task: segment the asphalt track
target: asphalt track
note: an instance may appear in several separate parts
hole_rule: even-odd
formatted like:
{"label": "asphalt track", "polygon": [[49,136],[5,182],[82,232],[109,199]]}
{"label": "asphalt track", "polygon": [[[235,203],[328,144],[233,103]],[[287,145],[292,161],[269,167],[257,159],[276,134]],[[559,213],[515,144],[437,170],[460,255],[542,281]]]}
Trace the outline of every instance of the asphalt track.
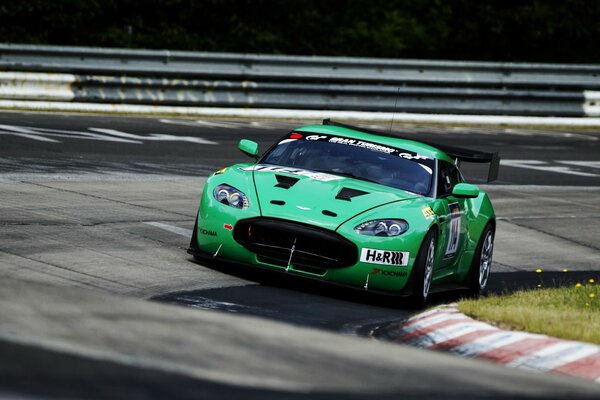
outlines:
{"label": "asphalt track", "polygon": [[[371,329],[411,313],[399,301],[224,265],[202,266],[185,254],[204,176],[217,168],[246,159],[235,148],[240,137],[256,140],[263,148],[300,123],[291,121],[194,120],[0,112],[0,396],[62,397],[183,398],[399,398],[599,398],[600,387],[570,379],[543,376],[354,337],[368,334]],[[491,292],[503,292],[518,288],[569,284],[600,275],[600,234],[597,225],[600,215],[600,133],[591,131],[553,131],[396,125],[393,130],[407,136],[499,152],[505,161],[498,183],[487,186],[499,217]],[[433,302],[453,300],[459,293],[434,297]],[[483,175],[481,170],[469,170],[469,174],[477,183]],[[190,307],[162,305],[147,298]]]}

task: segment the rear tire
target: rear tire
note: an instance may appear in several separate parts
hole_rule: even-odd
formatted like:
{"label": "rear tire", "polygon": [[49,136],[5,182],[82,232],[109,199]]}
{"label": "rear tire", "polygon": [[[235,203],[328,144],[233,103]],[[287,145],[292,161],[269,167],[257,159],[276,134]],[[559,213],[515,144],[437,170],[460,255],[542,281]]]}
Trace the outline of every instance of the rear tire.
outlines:
{"label": "rear tire", "polygon": [[495,233],[492,224],[488,223],[483,232],[478,243],[469,273],[469,295],[473,297],[478,297],[486,288],[492,264],[493,248],[494,237]]}
{"label": "rear tire", "polygon": [[435,257],[435,250],[437,239],[437,235],[435,230],[430,230],[425,237],[418,253],[413,269],[413,281],[412,294],[409,298],[410,305],[415,308],[419,309],[424,307],[428,297],[432,280]]}

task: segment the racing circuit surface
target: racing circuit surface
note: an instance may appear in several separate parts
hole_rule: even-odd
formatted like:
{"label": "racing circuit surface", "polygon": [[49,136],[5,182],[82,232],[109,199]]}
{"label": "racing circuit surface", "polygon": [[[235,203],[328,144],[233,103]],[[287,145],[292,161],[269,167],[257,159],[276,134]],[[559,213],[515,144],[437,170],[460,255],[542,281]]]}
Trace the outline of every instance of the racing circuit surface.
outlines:
{"label": "racing circuit surface", "polygon": [[[247,159],[236,147],[240,137],[258,141],[262,149],[302,122],[276,121],[233,121],[21,113],[0,113],[0,351],[0,396],[120,398],[357,398],[599,398],[600,386],[568,378],[532,374],[493,365],[361,338],[374,328],[410,315],[400,301],[225,265],[201,266],[185,253],[204,179],[213,170]],[[600,132],[554,130],[395,126],[393,130],[406,136],[489,151],[500,151],[503,159],[499,181],[487,187],[499,218],[490,291],[500,292],[517,288],[575,282],[598,274],[600,261]],[[453,300],[456,296],[434,297],[435,303]],[[477,183],[482,171],[469,170]],[[383,124],[371,128],[388,130]]]}

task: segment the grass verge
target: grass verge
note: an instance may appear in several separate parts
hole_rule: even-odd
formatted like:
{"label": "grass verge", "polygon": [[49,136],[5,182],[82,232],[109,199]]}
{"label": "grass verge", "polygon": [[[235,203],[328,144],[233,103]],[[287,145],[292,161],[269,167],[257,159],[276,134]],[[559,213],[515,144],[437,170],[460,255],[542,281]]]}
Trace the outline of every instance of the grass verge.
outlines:
{"label": "grass verge", "polygon": [[461,312],[478,320],[487,322],[505,329],[524,331],[543,334],[560,338],[600,344],[600,285],[596,284],[593,278],[588,281],[566,287],[531,290],[524,290],[505,295],[498,295],[460,301],[458,307]]}

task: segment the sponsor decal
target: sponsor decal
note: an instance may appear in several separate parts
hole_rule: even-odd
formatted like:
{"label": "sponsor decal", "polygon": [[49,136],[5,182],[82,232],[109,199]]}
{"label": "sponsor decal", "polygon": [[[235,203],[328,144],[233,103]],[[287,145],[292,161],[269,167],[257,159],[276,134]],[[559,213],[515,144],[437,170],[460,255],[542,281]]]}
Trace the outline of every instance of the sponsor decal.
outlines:
{"label": "sponsor decal", "polygon": [[218,175],[223,173],[227,170],[226,166],[225,168],[223,168],[215,172],[214,175]]}
{"label": "sponsor decal", "polygon": [[241,170],[247,171],[274,172],[286,173],[294,175],[305,176],[311,179],[326,182],[328,181],[344,179],[344,178],[339,176],[323,173],[289,167],[285,167],[270,165],[259,164],[254,166],[249,167],[241,168]]}
{"label": "sponsor decal", "polygon": [[212,236],[216,237],[217,235],[217,231],[207,230],[203,228],[199,228],[198,231],[199,233],[203,235]]}
{"label": "sponsor decal", "polygon": [[377,275],[380,274],[384,276],[397,277],[406,277],[408,276],[408,272],[404,270],[400,271],[388,271],[377,268],[373,268],[372,272],[369,274],[373,275]]}
{"label": "sponsor decal", "polygon": [[410,160],[428,160],[432,158],[425,156],[417,154],[412,154],[404,152],[403,152],[399,154],[399,157]]}
{"label": "sponsor decal", "polygon": [[233,230],[233,226],[230,224],[224,224],[223,227],[225,229],[231,231]]}
{"label": "sponsor decal", "polygon": [[364,148],[369,150],[381,152],[389,154],[393,153],[397,151],[396,149],[381,145],[369,142],[361,141],[362,140],[353,139],[338,137],[331,137],[329,140],[330,143],[335,143]]}
{"label": "sponsor decal", "polygon": [[433,210],[429,206],[422,209],[421,209],[423,216],[427,219],[429,219],[435,216],[435,214]]}
{"label": "sponsor decal", "polygon": [[294,133],[291,133],[289,138],[292,139],[299,139],[303,138],[303,135],[296,132],[292,132]]}
{"label": "sponsor decal", "polygon": [[461,220],[461,214],[460,207],[458,203],[454,203],[449,205],[450,217],[448,241],[445,253],[445,257],[451,257],[455,255],[459,245]]}
{"label": "sponsor decal", "polygon": [[317,141],[317,140],[326,139],[327,137],[328,136],[316,135],[311,135],[306,137],[306,140]]}
{"label": "sponsor decal", "polygon": [[407,266],[409,257],[409,252],[392,251],[364,248],[361,250],[360,261],[363,262],[384,265]]}

